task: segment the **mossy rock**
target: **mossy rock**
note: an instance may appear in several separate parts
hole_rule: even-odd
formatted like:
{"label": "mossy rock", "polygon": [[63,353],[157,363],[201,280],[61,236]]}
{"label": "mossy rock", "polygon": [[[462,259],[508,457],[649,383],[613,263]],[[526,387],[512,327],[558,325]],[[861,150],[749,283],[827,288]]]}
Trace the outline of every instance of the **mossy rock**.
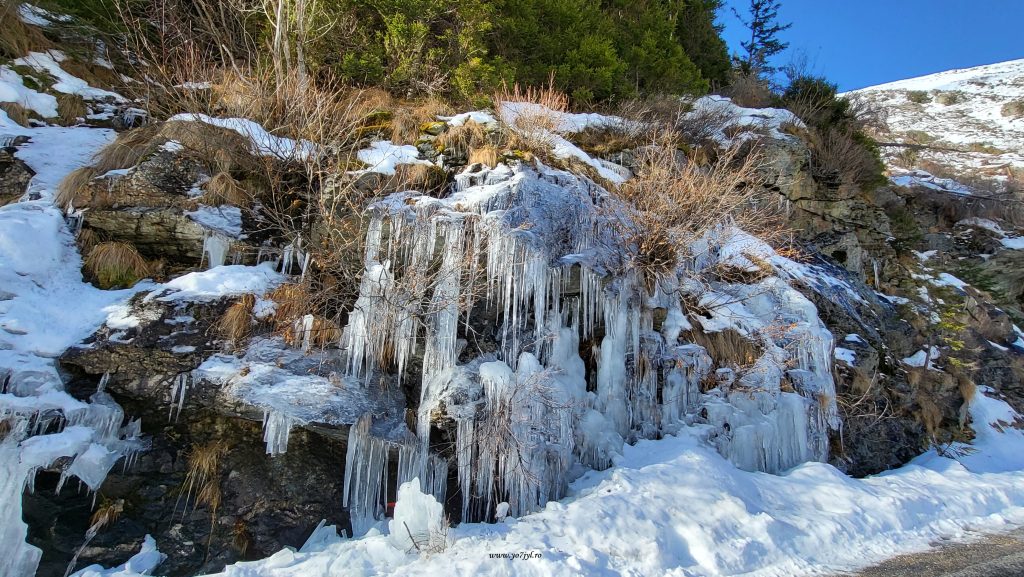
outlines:
{"label": "mossy rock", "polygon": [[420,132],[431,136],[438,136],[447,130],[447,124],[439,121],[431,121],[421,124],[420,128]]}

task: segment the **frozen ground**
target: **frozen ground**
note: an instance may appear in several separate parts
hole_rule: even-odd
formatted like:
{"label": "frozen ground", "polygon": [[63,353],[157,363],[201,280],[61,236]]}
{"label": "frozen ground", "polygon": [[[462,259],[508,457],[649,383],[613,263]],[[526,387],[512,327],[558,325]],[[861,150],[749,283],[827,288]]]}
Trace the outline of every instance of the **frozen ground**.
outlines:
{"label": "frozen ground", "polygon": [[[925,550],[937,541],[956,540],[1019,526],[1024,518],[1024,434],[1004,425],[1018,418],[1004,402],[979,394],[970,408],[978,433],[973,452],[956,460],[931,452],[897,470],[862,480],[848,478],[827,464],[807,463],[778,476],[739,471],[703,441],[700,428],[686,428],[677,436],[626,447],[624,456],[608,471],[588,474],[573,484],[573,494],[563,501],[549,503],[544,511],[500,524],[467,524],[451,530],[448,549],[431,555],[396,549],[394,540],[375,530],[357,540],[338,539],[330,526],[317,531],[301,551],[284,550],[262,561],[234,564],[218,575],[225,577],[315,577],[331,575],[647,575],[772,577],[833,574],[866,566],[898,554]],[[79,573],[83,577],[112,575],[93,568]]]}

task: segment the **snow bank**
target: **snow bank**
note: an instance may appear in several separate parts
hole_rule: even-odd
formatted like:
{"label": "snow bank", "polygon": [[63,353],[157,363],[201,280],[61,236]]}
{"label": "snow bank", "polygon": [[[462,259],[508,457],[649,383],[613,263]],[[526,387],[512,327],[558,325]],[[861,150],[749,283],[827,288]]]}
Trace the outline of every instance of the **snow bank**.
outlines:
{"label": "snow bank", "polygon": [[430,162],[419,158],[419,152],[415,146],[409,145],[396,145],[388,141],[375,141],[368,148],[357,151],[357,159],[369,167],[364,170],[355,172],[374,172],[386,175],[394,175],[398,165],[407,164],[417,164],[431,166]]}
{"label": "snow bank", "polygon": [[[24,85],[22,77],[8,67],[4,66],[0,68],[0,102],[11,102],[19,104],[27,109],[35,112],[45,118],[52,118],[58,115],[56,98],[51,95],[39,92]],[[5,123],[15,124],[4,113]]]}
{"label": "snow bank", "polygon": [[275,270],[275,263],[268,262],[255,266],[235,265],[217,266],[209,270],[188,273],[158,286],[146,299],[150,300],[155,299],[166,302],[207,302],[225,297],[246,294],[261,294],[267,292],[286,280],[285,276]]}
{"label": "snow bank", "polygon": [[301,160],[306,159],[317,153],[318,149],[314,143],[304,140],[298,141],[288,138],[273,135],[257,122],[242,118],[215,118],[204,114],[194,113],[182,113],[169,118],[167,122],[178,121],[192,121],[205,123],[234,131],[250,140],[254,151],[258,154],[283,159],[294,159]]}
{"label": "snow bank", "polygon": [[63,52],[56,50],[50,50],[46,52],[30,52],[29,55],[15,60],[14,64],[27,66],[46,74],[55,79],[52,89],[62,93],[78,95],[87,100],[102,100],[107,99],[118,102],[128,102],[121,94],[92,87],[85,81],[68,73],[62,69],[59,63],[65,60],[66,56]]}

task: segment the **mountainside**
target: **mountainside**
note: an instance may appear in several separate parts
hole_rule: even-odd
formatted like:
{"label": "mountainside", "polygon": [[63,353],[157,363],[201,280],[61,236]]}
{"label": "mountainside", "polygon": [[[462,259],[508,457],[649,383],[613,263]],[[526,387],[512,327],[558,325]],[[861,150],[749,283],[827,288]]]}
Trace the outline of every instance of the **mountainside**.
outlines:
{"label": "mountainside", "polygon": [[[930,76],[856,92],[889,115],[878,129],[888,172],[856,126],[858,111],[811,81],[814,107],[748,108],[717,94],[630,104],[617,113],[574,112],[556,88],[507,88],[484,107],[456,107],[437,99],[402,100],[381,90],[321,83],[300,74],[263,79],[257,69],[192,67],[178,84],[159,84],[136,68],[114,69],[136,56],[81,36],[66,17],[22,4],[17,21],[52,44],[0,63],[0,575],[102,577],[219,575],[242,577],[471,574],[588,575],[821,575],[851,570],[893,555],[1024,523],[1024,215],[1017,178],[1019,150],[973,150],[974,137],[1011,147],[1022,131],[1012,103],[1024,97],[1020,61]],[[922,126],[949,129],[944,141],[911,142]]]}
{"label": "mountainside", "polygon": [[1019,187],[1024,166],[1024,75],[1024,59],[949,71],[851,91],[848,95],[868,102],[883,112],[879,140],[912,145],[908,147],[884,147],[887,160],[900,169],[922,169],[938,177],[953,178],[967,185],[1004,187],[1009,185]]}

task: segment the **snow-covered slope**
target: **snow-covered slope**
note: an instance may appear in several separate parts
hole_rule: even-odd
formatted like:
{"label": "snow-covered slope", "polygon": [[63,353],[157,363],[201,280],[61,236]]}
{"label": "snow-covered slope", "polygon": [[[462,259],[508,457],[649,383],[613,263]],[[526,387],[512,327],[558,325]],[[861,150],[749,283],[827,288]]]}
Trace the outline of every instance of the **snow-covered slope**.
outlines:
{"label": "snow-covered slope", "polygon": [[1024,169],[1024,59],[964,69],[958,69],[856,90],[846,94],[867,101],[885,112],[884,127],[881,140],[927,146],[912,159],[899,148],[886,148],[885,153],[890,163],[905,168],[928,168],[928,162],[950,171],[987,179],[1004,180],[1012,169]]}

